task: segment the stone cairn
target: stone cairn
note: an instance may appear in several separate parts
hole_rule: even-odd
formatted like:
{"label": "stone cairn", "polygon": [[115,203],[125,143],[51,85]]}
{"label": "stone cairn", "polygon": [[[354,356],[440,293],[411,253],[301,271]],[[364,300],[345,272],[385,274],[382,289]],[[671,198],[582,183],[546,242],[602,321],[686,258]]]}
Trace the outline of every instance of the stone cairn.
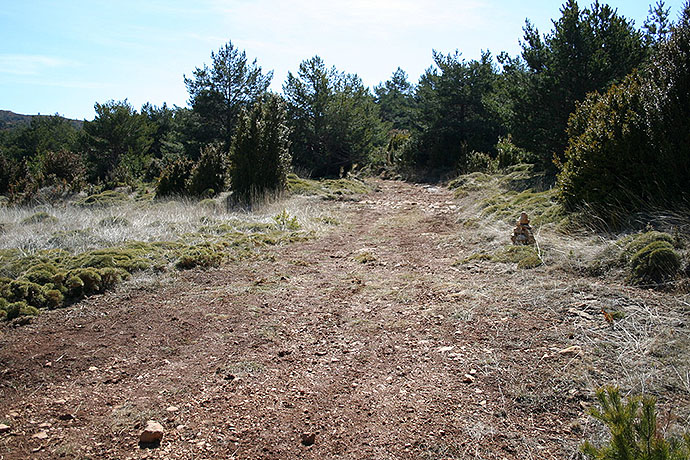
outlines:
{"label": "stone cairn", "polygon": [[511,237],[511,240],[514,245],[531,245],[535,244],[535,241],[532,229],[529,223],[529,219],[527,214],[522,212]]}

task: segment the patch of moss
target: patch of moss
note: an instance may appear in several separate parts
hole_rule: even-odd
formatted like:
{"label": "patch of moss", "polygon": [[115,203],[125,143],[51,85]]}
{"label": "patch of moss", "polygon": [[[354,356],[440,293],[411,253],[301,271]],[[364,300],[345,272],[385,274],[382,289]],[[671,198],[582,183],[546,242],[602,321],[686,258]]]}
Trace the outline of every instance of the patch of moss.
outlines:
{"label": "patch of moss", "polygon": [[215,245],[203,246],[199,246],[189,247],[183,251],[175,265],[179,269],[189,269],[197,267],[207,268],[220,266],[223,259],[223,254],[222,247]]}
{"label": "patch of moss", "polygon": [[75,204],[82,207],[102,207],[118,205],[130,201],[129,196],[121,191],[111,190],[107,190],[101,193],[94,194],[77,201]]}
{"label": "patch of moss", "polygon": [[627,280],[631,283],[637,285],[655,285],[662,284],[673,279],[676,275],[681,265],[680,257],[674,250],[672,245],[667,241],[661,240],[657,240],[650,243],[635,253],[632,257],[629,264],[629,273]]}
{"label": "patch of moss", "polygon": [[336,179],[314,180],[301,178],[292,173],[287,176],[287,188],[290,193],[300,195],[313,195],[320,196],[326,199],[342,199],[356,195],[366,194],[371,190],[369,186],[362,181],[353,178],[341,179]]}
{"label": "patch of moss", "polygon": [[102,240],[89,229],[77,229],[79,230],[59,231],[54,233],[49,237],[47,241],[50,246],[57,248],[69,248],[81,246],[86,242],[93,245],[98,245]]}
{"label": "patch of moss", "polygon": [[47,212],[42,211],[33,214],[21,220],[20,224],[25,225],[40,224],[38,223],[47,224],[53,224],[58,222],[57,218],[47,213]]}
{"label": "patch of moss", "polygon": [[667,233],[655,231],[648,231],[648,232],[626,236],[620,240],[617,245],[622,247],[622,251],[620,252],[619,261],[624,264],[629,262],[634,255],[650,244],[660,241],[666,242],[673,247],[676,243],[675,237]]}
{"label": "patch of moss", "polygon": [[45,262],[40,262],[32,266],[24,273],[23,278],[31,282],[39,284],[44,284],[51,283],[54,277],[57,272],[57,269],[54,264]]}
{"label": "patch of moss", "polygon": [[528,269],[540,266],[543,262],[534,246],[526,246],[521,245],[517,246],[507,246],[495,253],[492,261],[504,263],[517,263],[518,267]]}
{"label": "patch of moss", "polygon": [[375,262],[377,261],[377,257],[372,253],[368,251],[363,251],[358,254],[354,257],[354,261],[355,261],[361,264],[366,264],[371,262]]}
{"label": "patch of moss", "polygon": [[125,218],[120,216],[109,216],[100,220],[98,226],[108,228],[121,227],[127,227],[132,224]]}
{"label": "patch of moss", "polygon": [[476,253],[461,260],[453,263],[452,266],[458,266],[467,264],[474,261],[493,261],[493,256],[489,254],[483,252],[481,253]]}
{"label": "patch of moss", "polygon": [[510,191],[498,193],[483,201],[482,216],[490,216],[511,224],[519,217],[520,213],[524,211],[530,216],[530,222],[534,227],[548,223],[558,223],[565,217],[565,213],[562,207],[557,201],[555,190],[549,190],[542,192],[536,192],[529,189],[520,192]]}
{"label": "patch of moss", "polygon": [[462,175],[452,180],[448,183],[448,187],[452,190],[456,190],[456,193],[462,191],[477,191],[485,188],[493,181],[493,176],[487,174],[483,172],[473,172],[473,173]]}
{"label": "patch of moss", "polygon": [[[180,236],[178,241],[158,242],[130,242],[119,246],[88,251],[76,254],[56,249],[39,251],[27,256],[18,250],[0,249],[0,309],[5,319],[14,315],[33,314],[36,309],[61,307],[77,301],[85,296],[103,292],[116,286],[135,272],[143,270],[165,270],[172,266],[179,269],[187,269],[195,267],[212,267],[220,265],[223,260],[231,258],[238,259],[251,255],[256,247],[300,241],[312,237],[311,233],[301,231],[293,216],[286,213],[273,223],[246,222],[238,220],[219,224],[210,221],[204,231]],[[14,308],[21,301],[27,308]],[[9,305],[14,305],[8,315]]]}
{"label": "patch of moss", "polygon": [[625,236],[611,243],[592,260],[585,269],[591,276],[602,276],[615,269],[624,270],[626,282],[636,285],[660,285],[673,279],[680,269],[682,262],[679,254],[674,249],[680,244],[671,234],[655,231],[647,232]]}
{"label": "patch of moss", "polygon": [[45,292],[46,306],[47,308],[52,309],[59,307],[64,301],[64,296],[61,291],[56,289],[52,289]]}
{"label": "patch of moss", "polygon": [[326,216],[322,217],[318,217],[311,219],[315,222],[324,224],[329,225],[339,225],[340,223],[341,222],[337,219],[331,216]]}

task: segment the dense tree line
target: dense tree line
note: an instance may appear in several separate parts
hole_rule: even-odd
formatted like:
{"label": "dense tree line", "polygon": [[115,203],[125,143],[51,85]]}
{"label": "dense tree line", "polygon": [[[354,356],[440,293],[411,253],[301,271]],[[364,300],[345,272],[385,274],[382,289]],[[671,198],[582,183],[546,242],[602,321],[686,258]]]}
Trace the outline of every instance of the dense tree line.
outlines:
{"label": "dense tree line", "polygon": [[268,92],[273,76],[229,42],[211,55],[211,61],[183,78],[189,94],[189,107],[157,107],[147,104],[137,111],[127,100],[96,103],[94,121],[85,121],[82,128],[57,116],[34,117],[28,127],[0,131],[0,193],[21,201],[45,186],[76,190],[88,183],[108,185],[155,180],[159,195],[184,194],[203,196],[229,189],[240,199],[283,188],[287,169],[318,177],[341,175],[357,167],[419,177],[437,178],[490,165],[502,167],[529,160],[559,182],[563,202],[572,208],[591,203],[605,216],[613,214],[602,206],[607,199],[628,212],[650,203],[670,203],[688,200],[689,159],[688,144],[690,5],[686,3],[679,19],[674,22],[662,0],[651,6],[646,22],[639,28],[608,5],[596,1],[584,8],[574,0],[566,0],[551,30],[543,34],[526,20],[519,56],[484,51],[478,60],[465,60],[460,53],[432,52],[433,63],[415,85],[399,67],[388,80],[369,90],[357,75],[328,67],[318,55],[301,62],[296,73],[288,73],[281,95]]}

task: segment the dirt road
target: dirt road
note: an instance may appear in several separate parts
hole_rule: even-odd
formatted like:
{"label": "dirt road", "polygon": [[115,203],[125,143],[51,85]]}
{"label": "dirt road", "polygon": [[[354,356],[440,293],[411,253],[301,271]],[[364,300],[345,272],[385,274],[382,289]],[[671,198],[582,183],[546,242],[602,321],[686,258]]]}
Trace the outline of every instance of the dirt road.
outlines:
{"label": "dirt road", "polygon": [[[12,427],[10,433],[0,434],[0,459],[46,458],[277,459],[360,459],[571,458],[589,427],[582,405],[591,395],[591,361],[582,350],[558,353],[577,342],[578,322],[562,312],[592,290],[592,281],[570,278],[544,267],[524,272],[511,265],[482,262],[452,266],[475,249],[457,220],[457,209],[449,190],[394,182],[378,182],[378,189],[360,201],[331,204],[342,222],[330,233],[306,242],[262,250],[257,257],[207,271],[187,271],[174,278],[94,297],[68,309],[50,312],[22,327],[1,329],[0,342],[0,419]],[[163,441],[157,449],[142,449],[137,445],[142,426],[151,418],[165,425]]]}

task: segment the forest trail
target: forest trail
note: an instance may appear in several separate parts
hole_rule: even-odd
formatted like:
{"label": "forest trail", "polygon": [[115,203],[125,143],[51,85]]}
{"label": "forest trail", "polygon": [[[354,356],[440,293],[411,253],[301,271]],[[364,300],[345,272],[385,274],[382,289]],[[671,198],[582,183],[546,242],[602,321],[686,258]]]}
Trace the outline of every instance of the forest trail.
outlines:
{"label": "forest trail", "polygon": [[[0,421],[11,423],[12,432],[0,435],[0,459],[50,458],[271,459],[359,459],[570,458],[577,450],[587,422],[582,403],[591,383],[581,377],[591,363],[578,352],[557,353],[574,344],[578,322],[563,313],[596,283],[545,269],[517,270],[511,265],[480,261],[456,267],[452,264],[475,251],[457,220],[457,204],[449,190],[439,187],[376,181],[376,190],[357,202],[329,203],[341,223],[328,233],[308,241],[260,250],[257,256],[207,271],[193,270],[142,287],[128,286],[40,316],[27,326],[3,329],[0,338]],[[142,427],[151,418],[166,428],[160,448],[140,449],[137,444]]]}

